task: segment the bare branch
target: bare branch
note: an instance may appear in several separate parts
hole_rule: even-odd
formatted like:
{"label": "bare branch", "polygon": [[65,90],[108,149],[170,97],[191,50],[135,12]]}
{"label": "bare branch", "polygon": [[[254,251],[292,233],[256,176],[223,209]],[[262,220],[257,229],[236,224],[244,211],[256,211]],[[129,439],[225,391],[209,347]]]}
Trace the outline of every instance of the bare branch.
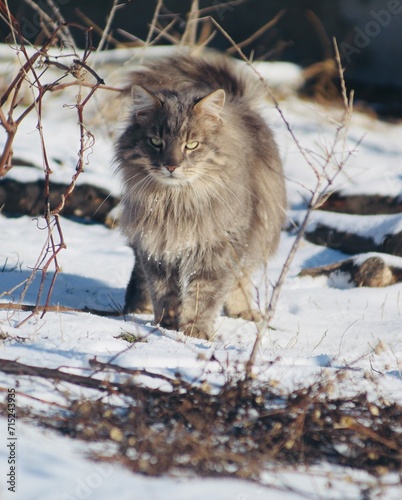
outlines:
{"label": "bare branch", "polygon": [[95,54],[95,57],[103,48],[105,44],[108,39],[113,19],[117,11],[126,6],[123,4],[118,4],[119,0],[114,0],[112,8],[108,16],[105,28],[103,29],[102,36]]}
{"label": "bare branch", "polygon": [[[309,205],[294,242],[284,264],[279,277],[273,288],[272,294],[265,310],[263,321],[258,325],[257,334],[251,353],[245,368],[247,378],[252,377],[252,371],[262,340],[264,334],[268,330],[274,315],[283,285],[291,265],[306,231],[312,212],[320,205],[328,190],[345,166],[351,154],[346,147],[347,134],[349,127],[352,111],[352,101],[347,96],[342,67],[341,68],[339,52],[335,40],[334,42],[339,70],[339,74],[342,84],[342,92],[344,101],[344,112],[341,123],[337,127],[333,140],[331,148],[328,152],[321,167],[321,173],[317,166],[313,164],[314,159],[311,154],[307,154],[300,144],[280,109],[278,102],[275,99],[275,104],[289,131],[297,146],[316,174],[317,178],[315,188],[309,201]],[[341,141],[343,147],[341,160],[337,164],[337,170],[332,174],[327,171],[334,157],[337,145]]]}
{"label": "bare branch", "polygon": [[199,18],[199,0],[192,0],[190,12],[189,12],[185,30],[182,36],[181,40],[180,45],[188,45],[191,47],[195,47],[197,38],[197,30]]}
{"label": "bare branch", "polygon": [[[32,0],[24,0],[24,2],[37,12],[46,24],[43,26],[47,35],[49,36],[51,32],[57,29],[58,23],[62,26],[60,30],[60,37],[62,41],[65,45],[75,49],[76,48],[75,43],[68,28],[64,24],[64,19],[61,14],[58,6],[55,5],[52,0],[46,0],[46,1],[57,21],[57,22],[52,19],[43,9],[41,5],[36,3]],[[47,26],[50,28],[48,32]]]}
{"label": "bare branch", "polygon": [[238,43],[236,47],[232,46],[226,51],[230,54],[235,53],[238,48],[242,48],[248,45],[267,31],[277,24],[286,12],[283,8],[273,19],[269,21],[265,24],[252,35],[242,42]]}
{"label": "bare branch", "polygon": [[[18,47],[18,54],[26,60],[0,99],[0,124],[5,130],[7,135],[0,162],[0,177],[5,175],[12,166],[12,146],[20,124],[30,113],[35,111],[37,116],[37,125],[45,175],[45,189],[46,203],[44,209],[45,228],[47,232],[47,238],[29,278],[19,285],[23,287],[20,297],[21,303],[38,272],[42,272],[35,307],[31,314],[21,324],[39,311],[42,297],[45,293],[45,280],[51,266],[54,266],[54,272],[46,292],[45,305],[42,309],[42,317],[50,305],[50,301],[55,282],[59,272],[58,255],[66,247],[60,222],[59,215],[66,200],[74,190],[78,176],[84,171],[86,153],[92,149],[94,142],[93,135],[85,128],[84,113],[84,108],[95,92],[104,82],[93,69],[86,64],[90,51],[91,44],[89,31],[81,26],[73,23],[57,26],[42,47],[34,51],[33,55],[29,55],[19,31],[19,25],[9,13],[9,25],[15,39],[21,41]],[[75,85],[89,89],[84,99],[79,91],[75,105],[78,117],[80,140],[80,146],[76,168],[70,184],[61,198],[61,202],[58,207],[51,209],[50,204],[50,180],[52,172],[48,157],[44,132],[43,118],[43,110],[44,98],[47,93],[65,88],[73,83],[59,84],[66,76],[73,76]],[[74,26],[85,32],[87,45],[81,58],[76,53],[71,65],[67,66],[58,61],[57,57],[50,56],[48,52],[58,37],[69,26]],[[29,84],[32,99],[16,119],[14,116],[21,99],[21,90],[24,83]],[[43,76],[51,65],[64,73],[51,83],[43,83]],[[90,84],[84,84],[81,80],[84,71],[94,77],[96,83]],[[41,60],[41,71],[37,69],[37,60]],[[47,0],[50,7],[57,9],[51,0]],[[7,103],[8,115],[4,112]]]}
{"label": "bare branch", "polygon": [[163,0],[158,0],[157,5],[155,9],[153,17],[147,37],[145,43],[144,47],[147,47],[150,43],[155,30],[159,14],[161,9],[163,5]]}

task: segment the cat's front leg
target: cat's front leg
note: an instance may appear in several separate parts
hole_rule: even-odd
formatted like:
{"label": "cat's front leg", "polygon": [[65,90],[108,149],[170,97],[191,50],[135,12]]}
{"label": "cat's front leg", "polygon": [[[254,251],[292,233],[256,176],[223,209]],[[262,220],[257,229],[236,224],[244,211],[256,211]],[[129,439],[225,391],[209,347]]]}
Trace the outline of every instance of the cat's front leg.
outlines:
{"label": "cat's front leg", "polygon": [[234,318],[241,318],[250,321],[258,322],[261,321],[262,317],[261,313],[257,310],[252,308],[252,282],[248,272],[243,270],[237,278],[232,288],[225,299],[224,312],[227,316]]}
{"label": "cat's front leg", "polygon": [[154,323],[169,329],[178,330],[179,326],[179,316],[181,308],[179,284],[179,277],[177,269],[166,265],[161,262],[157,262],[151,258],[143,262],[143,266],[145,273],[152,300],[154,313]]}
{"label": "cat's front leg", "polygon": [[133,313],[141,314],[142,313],[149,314],[153,311],[151,299],[147,282],[142,265],[137,256],[135,256],[135,262],[125,295],[125,303],[123,311],[124,314]]}
{"label": "cat's front leg", "polygon": [[215,320],[223,304],[226,295],[232,284],[232,281],[229,276],[225,276],[226,272],[218,273],[214,273],[214,277],[209,273],[200,272],[193,275],[187,286],[183,297],[183,301],[179,324],[180,330],[187,335],[208,340],[212,338],[215,332],[214,325]]}

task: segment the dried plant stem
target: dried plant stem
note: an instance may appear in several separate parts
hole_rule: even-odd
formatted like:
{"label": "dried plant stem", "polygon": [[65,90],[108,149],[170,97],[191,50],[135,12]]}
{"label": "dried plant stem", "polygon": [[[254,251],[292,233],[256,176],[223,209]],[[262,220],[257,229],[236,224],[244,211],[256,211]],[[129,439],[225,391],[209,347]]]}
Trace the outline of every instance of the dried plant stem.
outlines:
{"label": "dried plant stem", "polygon": [[268,305],[265,310],[262,322],[257,325],[257,335],[249,358],[246,364],[245,369],[246,378],[249,379],[252,374],[252,370],[255,364],[256,359],[263,337],[268,330],[276,310],[277,305],[281,292],[284,283],[292,262],[299,248],[301,242],[303,238],[310,219],[311,214],[321,195],[321,191],[320,186],[317,186],[310,201],[310,205],[307,211],[304,219],[298,231],[297,235],[280,273],[279,277],[273,289]]}
{"label": "dried plant stem", "polygon": [[[89,27],[91,27],[94,31],[95,32],[102,37],[104,32],[104,30],[91,19],[87,16],[77,7],[74,11],[79,18]],[[106,37],[105,37],[108,42],[112,43],[116,46],[119,46],[119,41],[113,37],[109,32]]]}
{"label": "dried plant stem", "polygon": [[[87,307],[81,308],[76,308],[64,306],[56,305],[38,305],[16,304],[11,302],[9,303],[0,303],[0,310],[15,311],[21,311],[33,313],[35,314],[39,312],[77,312],[88,313],[93,314],[99,316],[118,317],[124,315],[122,310],[108,310],[88,308]],[[21,283],[14,288],[14,290],[21,286]],[[23,321],[26,322],[26,319]]]}
{"label": "dried plant stem", "polygon": [[152,41],[147,44],[149,45],[144,45],[144,47],[154,45],[159,39],[163,38],[165,39],[174,45],[178,45],[180,41],[179,39],[170,33],[169,32],[170,29],[175,25],[177,20],[173,19],[165,28],[161,29],[157,26],[155,26],[154,31],[158,33],[158,35]]}
{"label": "dried plant stem", "polygon": [[[353,109],[353,93],[349,99],[347,94],[339,51],[334,38],[334,44],[337,64],[342,87],[342,92],[344,107],[344,111],[342,119],[336,131],[333,141],[332,146],[325,159],[325,163],[321,171],[313,164],[313,160],[309,158],[308,164],[312,167],[317,177],[317,181],[310,200],[309,205],[294,242],[283,266],[278,280],[274,286],[269,302],[265,310],[262,322],[258,325],[257,334],[250,356],[245,367],[245,371],[246,379],[250,379],[252,375],[252,370],[255,364],[257,355],[264,335],[268,330],[276,310],[277,305],[285,279],[305,233],[313,210],[318,208],[328,189],[345,166],[349,158],[352,153],[346,149],[346,143],[348,130]],[[344,153],[341,162],[337,165],[337,169],[333,175],[329,175],[326,171],[334,158],[336,146],[341,141]],[[276,106],[284,120],[287,127],[304,157],[307,157],[307,153],[297,139],[279,107],[279,103],[276,102]]]}
{"label": "dried plant stem", "polygon": [[150,43],[156,27],[161,8],[162,8],[163,4],[163,0],[158,0],[151,23],[145,43],[144,47],[147,47]]}
{"label": "dried plant stem", "polygon": [[111,29],[111,25],[113,20],[116,13],[120,8],[124,7],[124,4],[118,4],[119,0],[114,0],[113,5],[108,16],[107,20],[106,25],[102,32],[102,36],[95,54],[95,59],[98,53],[103,50],[104,46],[106,42],[109,38],[109,34]]}
{"label": "dried plant stem", "polygon": [[[40,99],[42,99],[45,92],[52,90],[52,85],[41,85],[39,77],[34,68],[38,59],[46,55],[61,28],[62,27],[58,27],[49,38],[45,44],[30,57],[23,43],[19,48],[26,61],[21,67],[17,74],[0,99],[0,109],[11,99],[8,109],[8,117],[6,117],[3,111],[0,114],[0,123],[7,133],[7,138],[0,160],[0,177],[4,176],[11,168],[12,146],[19,125],[22,121],[37,105]],[[22,85],[25,81],[29,81],[29,74],[33,75],[33,88],[38,87],[38,96],[25,110],[16,120],[13,116],[19,100]],[[15,34],[15,23],[9,18],[9,26]]]}
{"label": "dried plant stem", "polygon": [[[49,243],[48,248],[50,248],[51,256],[41,270],[42,277],[38,294],[36,306],[38,306],[43,293],[45,280],[48,271],[51,264],[54,263],[54,268],[55,270],[52,276],[51,282],[49,286],[46,298],[46,302],[41,317],[43,317],[49,306],[51,297],[58,273],[61,271],[58,262],[58,254],[67,247],[65,243],[58,214],[54,218],[55,225],[60,241],[56,243],[52,230],[49,230]],[[49,229],[50,219],[48,217],[47,223]]]}
{"label": "dried plant stem", "polygon": [[[87,46],[80,58],[77,54],[70,66],[63,65],[58,58],[53,58],[47,53],[57,39],[60,32],[68,30],[68,25],[64,24],[56,28],[45,43],[30,56],[23,42],[23,38],[20,33],[18,24],[8,11],[8,24],[15,39],[21,41],[17,50],[26,59],[15,77],[0,99],[0,124],[5,130],[7,135],[0,162],[0,177],[5,175],[11,167],[12,146],[20,124],[29,114],[35,110],[37,117],[37,126],[45,176],[45,193],[46,201],[44,219],[46,224],[47,238],[29,278],[18,286],[23,286],[19,301],[22,302],[38,271],[42,272],[35,305],[31,313],[20,325],[26,321],[37,312],[42,311],[42,316],[50,306],[51,297],[57,276],[60,271],[58,260],[59,253],[66,247],[59,217],[66,200],[74,190],[78,176],[84,171],[86,152],[93,147],[94,139],[92,135],[85,127],[84,114],[84,108],[95,92],[104,82],[91,67],[86,64],[91,45],[87,29],[74,24],[86,34]],[[60,204],[56,207],[51,209],[50,204],[50,196],[51,192],[50,183],[52,172],[48,157],[43,124],[43,112],[44,96],[50,91],[61,90],[71,85],[75,85],[80,87],[74,107],[77,111],[79,130],[80,144],[75,172],[72,176],[71,182],[62,196]],[[31,88],[32,99],[18,117],[14,116],[17,112],[21,95],[22,86],[23,82],[28,82]],[[43,83],[43,76],[51,65],[64,73],[52,83]],[[88,84],[81,82],[82,71],[94,77],[96,83]],[[55,266],[47,291],[45,286],[46,278],[51,266]],[[74,82],[60,83],[66,76],[73,76]],[[42,61],[41,72],[37,71],[36,63],[40,57]],[[81,97],[81,87],[88,88],[85,98]],[[40,305],[42,298],[45,294],[46,289],[45,306]],[[47,0],[52,9],[56,7],[51,0]],[[6,103],[8,112],[5,112]]]}
{"label": "dried plant stem", "polygon": [[197,31],[199,16],[199,0],[193,0],[191,4],[191,8],[189,13],[185,31],[184,32],[180,44],[183,45],[188,45],[193,48],[196,44],[197,38]]}
{"label": "dried plant stem", "polygon": [[248,45],[267,31],[277,24],[281,18],[282,18],[286,11],[286,9],[282,9],[273,19],[269,21],[244,41],[237,44],[236,47],[232,46],[226,51],[230,54],[236,52],[237,48],[242,48]]}
{"label": "dried plant stem", "polygon": [[232,11],[234,7],[235,7],[248,2],[250,0],[227,0],[229,1],[221,2],[222,3],[215,2],[210,6],[202,8],[199,9],[199,15],[200,17],[210,13],[219,11],[221,9],[226,9],[230,8]]}
{"label": "dried plant stem", "polygon": [[52,0],[46,0],[47,5],[49,6],[53,14],[56,19],[56,21],[45,12],[41,5],[37,3],[32,0],[24,0],[24,2],[37,12],[46,24],[43,24],[43,28],[47,36],[51,36],[50,35],[52,31],[58,30],[58,24],[60,27],[60,37],[63,43],[68,47],[76,49],[75,43],[67,26],[64,25],[64,20],[60,13],[58,6],[56,6]]}

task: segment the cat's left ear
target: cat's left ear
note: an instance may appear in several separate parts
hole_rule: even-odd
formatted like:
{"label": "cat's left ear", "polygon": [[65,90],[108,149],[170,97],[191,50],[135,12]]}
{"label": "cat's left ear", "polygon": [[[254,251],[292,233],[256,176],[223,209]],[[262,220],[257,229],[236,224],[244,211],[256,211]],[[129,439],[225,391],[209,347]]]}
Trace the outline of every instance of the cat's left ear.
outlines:
{"label": "cat's left ear", "polygon": [[194,107],[194,111],[199,114],[205,114],[211,117],[217,121],[221,118],[221,112],[225,103],[225,92],[223,89],[219,89],[201,99]]}

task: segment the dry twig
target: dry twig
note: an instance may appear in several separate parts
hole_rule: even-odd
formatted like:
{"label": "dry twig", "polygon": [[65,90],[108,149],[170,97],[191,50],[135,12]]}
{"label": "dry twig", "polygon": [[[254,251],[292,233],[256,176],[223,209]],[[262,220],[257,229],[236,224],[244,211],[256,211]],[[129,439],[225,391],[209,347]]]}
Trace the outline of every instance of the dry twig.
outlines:
{"label": "dry twig", "polygon": [[[318,207],[337,177],[344,168],[352,153],[347,148],[347,136],[353,108],[353,92],[348,98],[344,79],[341,59],[335,38],[334,44],[339,73],[341,82],[344,107],[343,117],[336,130],[331,148],[326,154],[323,164],[316,164],[313,155],[303,148],[285,117],[276,99],[272,96],[276,107],[301,154],[316,176],[316,183],[311,195],[306,213],[290,251],[284,264],[279,277],[273,288],[270,299],[265,309],[262,322],[258,325],[257,334],[250,356],[246,364],[245,371],[246,379],[252,377],[252,371],[264,335],[268,330],[273,318],[284,282],[307,228],[312,212]],[[343,153],[341,159],[337,160],[337,147],[341,143]],[[334,161],[336,168],[332,174],[329,169]]]}
{"label": "dry twig", "polygon": [[[45,176],[45,188],[46,204],[44,208],[44,217],[46,224],[47,238],[30,277],[25,281],[20,301],[24,299],[26,292],[40,269],[41,277],[35,310],[32,314],[37,312],[43,295],[45,291],[45,278],[52,264],[54,267],[54,273],[47,291],[43,313],[49,305],[53,287],[59,271],[58,258],[59,252],[66,247],[60,223],[59,216],[66,200],[73,191],[78,177],[84,170],[86,152],[92,148],[94,143],[94,138],[84,125],[84,108],[95,92],[104,81],[85,63],[90,53],[90,39],[89,31],[77,25],[64,23],[56,28],[45,43],[30,56],[22,38],[19,26],[8,10],[8,17],[7,21],[14,38],[19,44],[15,49],[24,61],[16,75],[0,99],[0,123],[6,132],[6,140],[0,160],[0,177],[5,175],[12,167],[12,146],[20,124],[30,113],[37,112],[37,127],[42,154]],[[90,85],[86,96],[82,98],[80,92],[74,105],[77,111],[80,142],[77,165],[70,184],[61,198],[60,204],[51,210],[50,205],[50,180],[52,173],[47,153],[44,131],[43,116],[44,97],[47,93],[62,89],[64,84],[60,82],[68,77],[73,77],[73,82],[80,87],[83,71],[93,76],[95,82]],[[74,53],[72,63],[68,66],[61,63],[58,58],[50,55],[49,50],[53,46],[60,34],[65,32],[71,26],[82,29],[87,39],[87,46],[82,55]],[[18,116],[23,86],[27,82],[30,86],[32,97],[31,101]],[[51,83],[43,83],[43,76],[50,67],[57,68],[61,73],[59,77]],[[37,64],[41,60],[41,69],[39,73]]]}
{"label": "dry twig", "polygon": [[[401,405],[381,401],[371,402],[365,393],[349,398],[329,398],[331,382],[323,381],[286,393],[276,391],[268,384],[251,383],[246,386],[231,379],[213,393],[206,386],[191,384],[181,379],[179,375],[171,378],[144,370],[134,370],[94,359],[89,364],[97,371],[90,376],[78,375],[63,370],[32,366],[10,360],[0,360],[0,371],[10,376],[18,376],[22,386],[24,377],[37,378],[54,383],[55,390],[66,397],[66,404],[54,407],[51,413],[17,408],[18,414],[28,416],[41,425],[92,443],[106,443],[112,445],[113,460],[123,464],[135,472],[157,475],[182,471],[194,472],[204,476],[224,476],[261,481],[267,471],[285,471],[287,467],[328,464],[358,468],[374,475],[402,471],[402,436],[400,431]],[[74,399],[66,392],[60,392],[60,383],[72,384],[84,390],[92,389],[91,396]],[[152,378],[154,384],[160,381],[160,388],[152,389],[143,384],[144,378]],[[98,451],[96,455],[97,460],[104,458]],[[25,395],[19,390],[19,400]],[[111,403],[107,395],[114,396]],[[116,405],[117,397],[122,402]]]}

